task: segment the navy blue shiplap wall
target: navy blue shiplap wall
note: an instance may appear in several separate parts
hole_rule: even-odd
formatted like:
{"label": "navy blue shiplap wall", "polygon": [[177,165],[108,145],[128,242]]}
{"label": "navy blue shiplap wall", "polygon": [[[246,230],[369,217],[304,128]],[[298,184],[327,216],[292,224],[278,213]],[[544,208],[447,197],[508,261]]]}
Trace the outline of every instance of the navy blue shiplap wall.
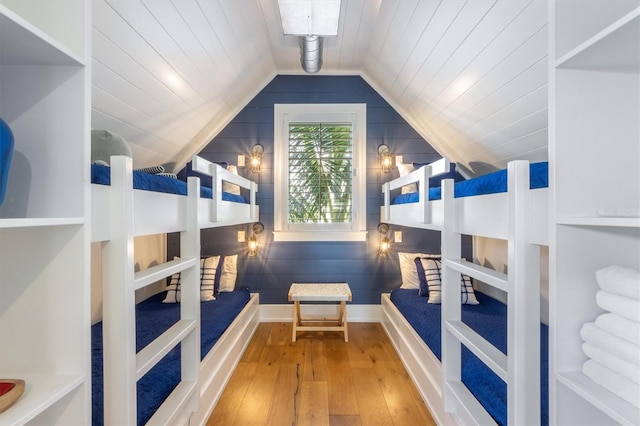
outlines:
{"label": "navy blue shiplap wall", "polygon": [[[399,286],[401,282],[397,251],[412,252],[440,253],[440,232],[411,229],[392,226],[390,231],[403,231],[403,242],[392,244],[392,251],[388,257],[378,257],[379,235],[377,229],[382,198],[380,191],[382,183],[398,176],[396,168],[387,174],[381,173],[377,149],[382,142],[388,145],[393,155],[403,155],[405,162],[424,162],[437,160],[441,156],[403,120],[396,111],[359,76],[276,76],[199,155],[209,160],[237,164],[238,154],[249,155],[254,144],[261,143],[265,150],[260,175],[252,173],[248,168],[239,168],[240,174],[258,182],[257,202],[260,206],[260,219],[266,230],[257,236],[260,245],[258,256],[251,258],[247,256],[245,244],[237,242],[238,230],[250,231],[248,225],[202,230],[202,253],[208,255],[221,254],[225,255],[238,254],[238,284],[260,293],[261,304],[287,303],[287,290],[292,282],[349,282],[353,295],[353,304],[380,304],[380,294]],[[366,242],[273,242],[273,169],[274,103],[367,103],[367,221],[368,237]],[[169,258],[176,254],[179,239],[176,235],[169,237]],[[471,257],[470,243],[466,242],[465,255]]]}

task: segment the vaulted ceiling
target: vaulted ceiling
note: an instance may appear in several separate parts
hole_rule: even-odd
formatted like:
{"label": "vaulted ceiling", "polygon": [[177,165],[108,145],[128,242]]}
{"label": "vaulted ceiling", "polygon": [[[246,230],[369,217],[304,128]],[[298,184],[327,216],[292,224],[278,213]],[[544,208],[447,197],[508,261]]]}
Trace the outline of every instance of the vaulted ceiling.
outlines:
{"label": "vaulted ceiling", "polygon": [[[435,149],[465,167],[472,176],[503,166],[511,159],[543,160],[547,158],[547,0],[342,0],[338,37],[325,38],[323,66],[318,75],[360,75],[392,105]],[[297,37],[282,35],[277,0],[93,0],[92,127],[110,129],[131,142],[135,166],[172,163],[179,168],[205,146],[277,74],[302,74]]]}

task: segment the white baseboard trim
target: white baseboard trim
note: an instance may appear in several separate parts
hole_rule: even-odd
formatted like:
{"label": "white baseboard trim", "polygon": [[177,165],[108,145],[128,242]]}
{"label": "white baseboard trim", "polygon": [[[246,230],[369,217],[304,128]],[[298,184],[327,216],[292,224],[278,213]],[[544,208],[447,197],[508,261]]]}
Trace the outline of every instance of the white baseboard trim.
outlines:
{"label": "white baseboard trim", "polygon": [[[290,322],[293,318],[293,304],[260,304],[260,322]],[[380,322],[380,305],[347,304],[347,318],[349,322]],[[317,319],[338,317],[339,310],[339,305],[327,305],[301,304],[301,314],[304,319]]]}

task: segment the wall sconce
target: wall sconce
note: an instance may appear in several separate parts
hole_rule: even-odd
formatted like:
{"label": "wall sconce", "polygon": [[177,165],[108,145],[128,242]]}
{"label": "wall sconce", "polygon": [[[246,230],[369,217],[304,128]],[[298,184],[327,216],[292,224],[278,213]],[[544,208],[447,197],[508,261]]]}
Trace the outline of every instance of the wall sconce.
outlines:
{"label": "wall sconce", "polygon": [[387,173],[390,171],[392,164],[392,160],[389,147],[385,144],[381,144],[378,148],[378,152],[380,156],[381,168],[383,173]]}
{"label": "wall sconce", "polygon": [[261,168],[261,161],[264,150],[263,146],[259,144],[255,144],[252,149],[252,153],[250,159],[250,168],[251,172],[255,173],[259,173]]}
{"label": "wall sconce", "polygon": [[248,240],[248,256],[252,257],[257,255],[258,243],[255,235],[262,233],[264,229],[264,225],[258,221],[252,225],[252,234]]}
{"label": "wall sconce", "polygon": [[379,251],[379,256],[383,257],[387,256],[391,246],[389,236],[388,238],[389,230],[389,225],[384,223],[378,224],[378,230],[382,237],[381,236]]}

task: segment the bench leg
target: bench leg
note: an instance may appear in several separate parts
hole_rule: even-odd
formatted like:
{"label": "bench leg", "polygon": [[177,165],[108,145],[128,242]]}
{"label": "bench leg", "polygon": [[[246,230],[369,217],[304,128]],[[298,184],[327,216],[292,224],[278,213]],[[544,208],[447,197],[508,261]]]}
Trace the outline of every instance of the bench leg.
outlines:
{"label": "bench leg", "polygon": [[297,326],[299,322],[300,308],[300,306],[299,301],[294,301],[293,311],[293,315],[292,336],[292,342],[296,342],[297,332]]}
{"label": "bench leg", "polygon": [[346,301],[341,301],[340,305],[340,309],[341,313],[340,314],[342,325],[344,329],[344,336],[345,342],[348,342],[348,337],[347,318]]}

